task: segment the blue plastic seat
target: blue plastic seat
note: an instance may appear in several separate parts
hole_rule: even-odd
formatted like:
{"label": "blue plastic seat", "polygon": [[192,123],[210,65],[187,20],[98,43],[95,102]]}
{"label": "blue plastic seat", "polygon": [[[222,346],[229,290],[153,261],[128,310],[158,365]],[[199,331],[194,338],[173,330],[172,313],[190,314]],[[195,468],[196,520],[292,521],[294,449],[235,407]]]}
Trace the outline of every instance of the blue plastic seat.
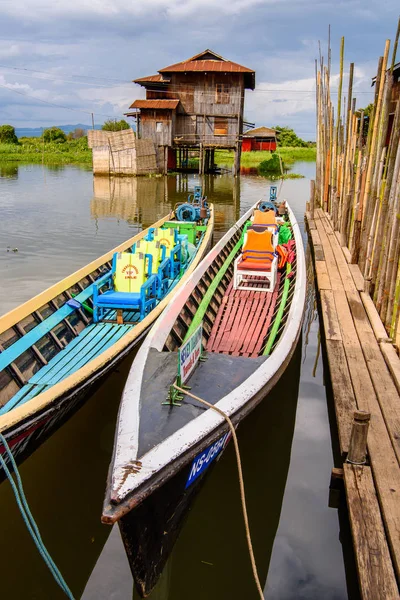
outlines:
{"label": "blue plastic seat", "polygon": [[[156,306],[159,284],[158,276],[151,274],[152,266],[152,257],[146,258],[144,254],[139,252],[134,254],[130,253],[118,253],[114,254],[111,273],[108,279],[100,285],[93,284],[93,306],[94,310],[93,317],[94,322],[104,319],[105,313],[111,309],[130,311],[140,310],[140,321]],[[146,259],[149,268],[146,274]],[[107,285],[109,289],[103,289]]]}

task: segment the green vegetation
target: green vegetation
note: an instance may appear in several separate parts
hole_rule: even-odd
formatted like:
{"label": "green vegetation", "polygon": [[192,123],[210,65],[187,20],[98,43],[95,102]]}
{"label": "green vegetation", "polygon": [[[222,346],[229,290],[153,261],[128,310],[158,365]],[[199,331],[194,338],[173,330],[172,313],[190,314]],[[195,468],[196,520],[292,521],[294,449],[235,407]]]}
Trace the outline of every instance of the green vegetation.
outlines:
{"label": "green vegetation", "polygon": [[[308,161],[312,162],[316,160],[316,148],[310,147],[305,148],[285,147],[279,147],[278,152],[286,166],[287,166],[297,161]],[[243,152],[241,156],[241,166],[258,168],[261,162],[270,160],[272,154],[268,151],[253,151],[251,152]],[[215,161],[218,166],[231,166],[234,162],[234,152],[227,150],[217,150],[215,153]]]}
{"label": "green vegetation", "polygon": [[0,143],[0,162],[13,162],[34,163],[57,164],[80,163],[91,163],[92,159],[92,153],[87,144],[87,136],[77,139],[63,142],[57,141],[52,141],[48,142],[43,138],[31,137],[33,138],[22,137],[17,144]]}
{"label": "green vegetation", "polygon": [[16,135],[14,127],[10,125],[5,124],[0,126],[0,143],[3,144],[18,144],[18,139]]}
{"label": "green vegetation", "polygon": [[67,141],[67,137],[63,130],[57,127],[53,126],[44,130],[43,134],[43,138],[46,143],[54,142],[57,143],[64,143]]}
{"label": "green vegetation", "polygon": [[278,135],[278,146],[287,147],[307,148],[312,143],[315,147],[315,144],[311,142],[307,142],[303,140],[297,136],[294,130],[288,127],[276,126],[272,128],[277,131]]}
{"label": "green vegetation", "polygon": [[111,119],[106,121],[105,122],[102,127],[102,130],[107,131],[118,131],[123,130],[130,129],[130,125],[125,121],[127,120],[122,119],[119,121]]}
{"label": "green vegetation", "polygon": [[282,174],[282,169],[284,172],[284,166],[280,159],[278,154],[275,152],[273,152],[270,158],[261,162],[258,166],[258,172],[263,175],[278,175]]}

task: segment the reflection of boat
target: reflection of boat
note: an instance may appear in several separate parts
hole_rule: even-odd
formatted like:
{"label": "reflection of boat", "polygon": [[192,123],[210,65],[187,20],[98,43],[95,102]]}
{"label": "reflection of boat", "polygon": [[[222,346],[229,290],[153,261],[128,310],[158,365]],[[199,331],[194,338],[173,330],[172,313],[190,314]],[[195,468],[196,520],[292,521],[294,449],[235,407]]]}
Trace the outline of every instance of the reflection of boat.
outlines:
{"label": "reflection of boat", "polygon": [[[162,316],[139,352],[127,381],[121,406],[103,516],[104,523],[119,522],[135,582],[141,594],[146,597],[156,583],[178,534],[183,517],[208,467],[223,451],[229,438],[227,424],[220,414],[189,398],[180,406],[174,405],[182,400],[173,384],[177,381],[182,386],[190,375],[191,392],[221,409],[237,424],[249,413],[274,386],[290,362],[299,337],[304,312],[306,279],[304,253],[300,230],[293,213],[289,208],[289,226],[253,206],[218,243],[199,266]],[[286,230],[295,238],[289,242],[290,251],[286,265],[287,277],[276,272],[277,258],[263,246],[250,248],[251,243],[276,244],[277,224],[281,222],[279,236]],[[245,282],[236,274],[242,264],[247,264],[240,277],[249,271],[251,262],[258,265]],[[204,362],[199,362],[201,339],[206,350]],[[169,407],[161,406],[161,399],[169,397]]]}
{"label": "reflection of boat", "polygon": [[198,221],[181,223],[171,213],[154,224],[153,228],[143,231],[96,260],[0,318],[0,430],[7,440],[15,457],[21,458],[30,453],[75,406],[95,381],[109,371],[145,334],[153,322],[171,300],[173,293],[182,286],[210,246],[213,227],[213,208],[208,219],[203,212]]}

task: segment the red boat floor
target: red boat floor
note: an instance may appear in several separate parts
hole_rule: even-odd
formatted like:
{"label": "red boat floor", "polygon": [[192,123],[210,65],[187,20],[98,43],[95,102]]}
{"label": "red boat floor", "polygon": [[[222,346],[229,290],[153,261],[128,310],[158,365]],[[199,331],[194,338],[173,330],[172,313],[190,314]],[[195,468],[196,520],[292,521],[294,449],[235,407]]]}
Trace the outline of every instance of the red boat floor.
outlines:
{"label": "red boat floor", "polygon": [[251,291],[239,290],[234,290],[231,281],[223,298],[212,330],[207,345],[207,352],[228,354],[233,356],[256,357],[262,352],[263,342],[271,323],[276,305],[279,289],[280,276],[279,272],[275,289],[272,293],[258,290]]}

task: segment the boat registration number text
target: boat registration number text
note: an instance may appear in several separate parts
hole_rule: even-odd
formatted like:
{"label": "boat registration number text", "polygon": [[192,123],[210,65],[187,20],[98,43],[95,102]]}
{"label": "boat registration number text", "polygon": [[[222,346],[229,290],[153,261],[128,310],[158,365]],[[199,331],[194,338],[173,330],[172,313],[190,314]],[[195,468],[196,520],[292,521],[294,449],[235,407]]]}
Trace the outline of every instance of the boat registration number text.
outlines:
{"label": "boat registration number text", "polygon": [[223,436],[195,457],[192,463],[189,476],[186,483],[185,489],[187,489],[207,468],[217,457],[221,453],[229,439],[230,433],[228,432]]}

